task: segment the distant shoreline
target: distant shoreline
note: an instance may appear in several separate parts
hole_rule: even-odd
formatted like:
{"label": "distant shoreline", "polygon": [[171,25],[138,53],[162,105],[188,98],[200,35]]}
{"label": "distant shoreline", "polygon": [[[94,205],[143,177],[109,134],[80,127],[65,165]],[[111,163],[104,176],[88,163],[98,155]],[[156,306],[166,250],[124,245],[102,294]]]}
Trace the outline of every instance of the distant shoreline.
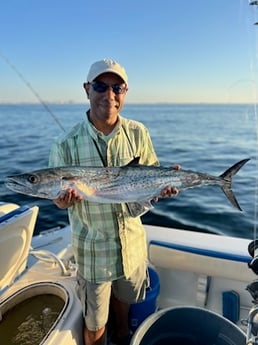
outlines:
{"label": "distant shoreline", "polygon": [[[251,103],[245,102],[234,102],[230,103],[222,102],[128,102],[124,105],[146,106],[157,105],[163,106],[170,105],[187,105],[191,106],[198,105],[224,105],[222,106],[228,105],[230,106],[235,105],[239,106],[240,105],[254,105],[258,104],[258,103],[250,102]],[[36,105],[42,105],[38,102],[16,102],[18,103],[12,102],[0,102],[0,106],[5,105],[3,106],[20,105],[27,105],[31,106]],[[45,104],[52,105],[86,105],[89,103],[85,102],[47,102],[46,100]]]}

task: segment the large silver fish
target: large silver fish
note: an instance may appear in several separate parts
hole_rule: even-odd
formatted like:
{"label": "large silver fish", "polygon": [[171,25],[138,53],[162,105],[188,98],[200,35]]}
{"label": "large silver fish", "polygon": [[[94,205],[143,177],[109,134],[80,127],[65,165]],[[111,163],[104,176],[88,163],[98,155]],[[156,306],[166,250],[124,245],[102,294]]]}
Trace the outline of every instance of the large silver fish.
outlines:
{"label": "large silver fish", "polygon": [[151,208],[150,200],[155,196],[159,196],[161,191],[167,186],[177,187],[181,190],[207,185],[216,185],[220,186],[227,197],[234,207],[241,210],[237,201],[231,188],[232,178],[249,159],[242,160],[231,167],[218,177],[204,173],[181,169],[179,170],[170,167],[138,165],[139,158],[135,158],[132,162],[125,166],[121,167],[90,167],[76,166],[58,167],[39,170],[32,172],[7,177],[6,186],[13,191],[37,197],[49,199],[54,199],[58,197],[60,193],[68,188],[73,188],[83,195],[85,200],[102,203],[125,203],[135,202],[140,203],[147,208]]}

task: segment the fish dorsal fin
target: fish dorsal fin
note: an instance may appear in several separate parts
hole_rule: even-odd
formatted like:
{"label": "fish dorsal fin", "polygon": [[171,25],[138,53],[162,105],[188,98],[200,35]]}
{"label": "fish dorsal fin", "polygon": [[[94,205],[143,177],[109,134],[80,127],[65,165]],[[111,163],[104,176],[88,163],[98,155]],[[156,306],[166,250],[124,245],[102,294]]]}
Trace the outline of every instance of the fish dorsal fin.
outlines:
{"label": "fish dorsal fin", "polygon": [[127,167],[130,166],[135,166],[139,165],[140,157],[136,157],[126,165]]}

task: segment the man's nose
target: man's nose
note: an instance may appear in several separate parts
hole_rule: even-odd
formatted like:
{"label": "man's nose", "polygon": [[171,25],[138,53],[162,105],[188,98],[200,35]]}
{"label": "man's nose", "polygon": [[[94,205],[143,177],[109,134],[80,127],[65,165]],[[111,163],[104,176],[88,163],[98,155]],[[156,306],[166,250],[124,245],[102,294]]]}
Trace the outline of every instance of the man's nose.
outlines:
{"label": "man's nose", "polygon": [[116,94],[114,92],[112,86],[109,86],[105,92],[105,94],[109,96],[110,97],[115,97]]}

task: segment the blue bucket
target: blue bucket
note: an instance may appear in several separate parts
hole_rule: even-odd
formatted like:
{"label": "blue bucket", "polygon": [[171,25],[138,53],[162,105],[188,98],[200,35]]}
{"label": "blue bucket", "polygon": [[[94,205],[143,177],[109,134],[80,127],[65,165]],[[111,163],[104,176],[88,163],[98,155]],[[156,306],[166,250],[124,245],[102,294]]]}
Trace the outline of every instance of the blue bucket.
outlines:
{"label": "blue bucket", "polygon": [[158,274],[155,270],[150,267],[148,267],[148,272],[150,280],[150,286],[146,291],[146,297],[144,301],[142,302],[136,303],[131,305],[130,308],[129,318],[130,326],[130,330],[135,331],[144,320],[150,315],[156,311],[157,307],[156,303],[160,290],[160,282]]}

